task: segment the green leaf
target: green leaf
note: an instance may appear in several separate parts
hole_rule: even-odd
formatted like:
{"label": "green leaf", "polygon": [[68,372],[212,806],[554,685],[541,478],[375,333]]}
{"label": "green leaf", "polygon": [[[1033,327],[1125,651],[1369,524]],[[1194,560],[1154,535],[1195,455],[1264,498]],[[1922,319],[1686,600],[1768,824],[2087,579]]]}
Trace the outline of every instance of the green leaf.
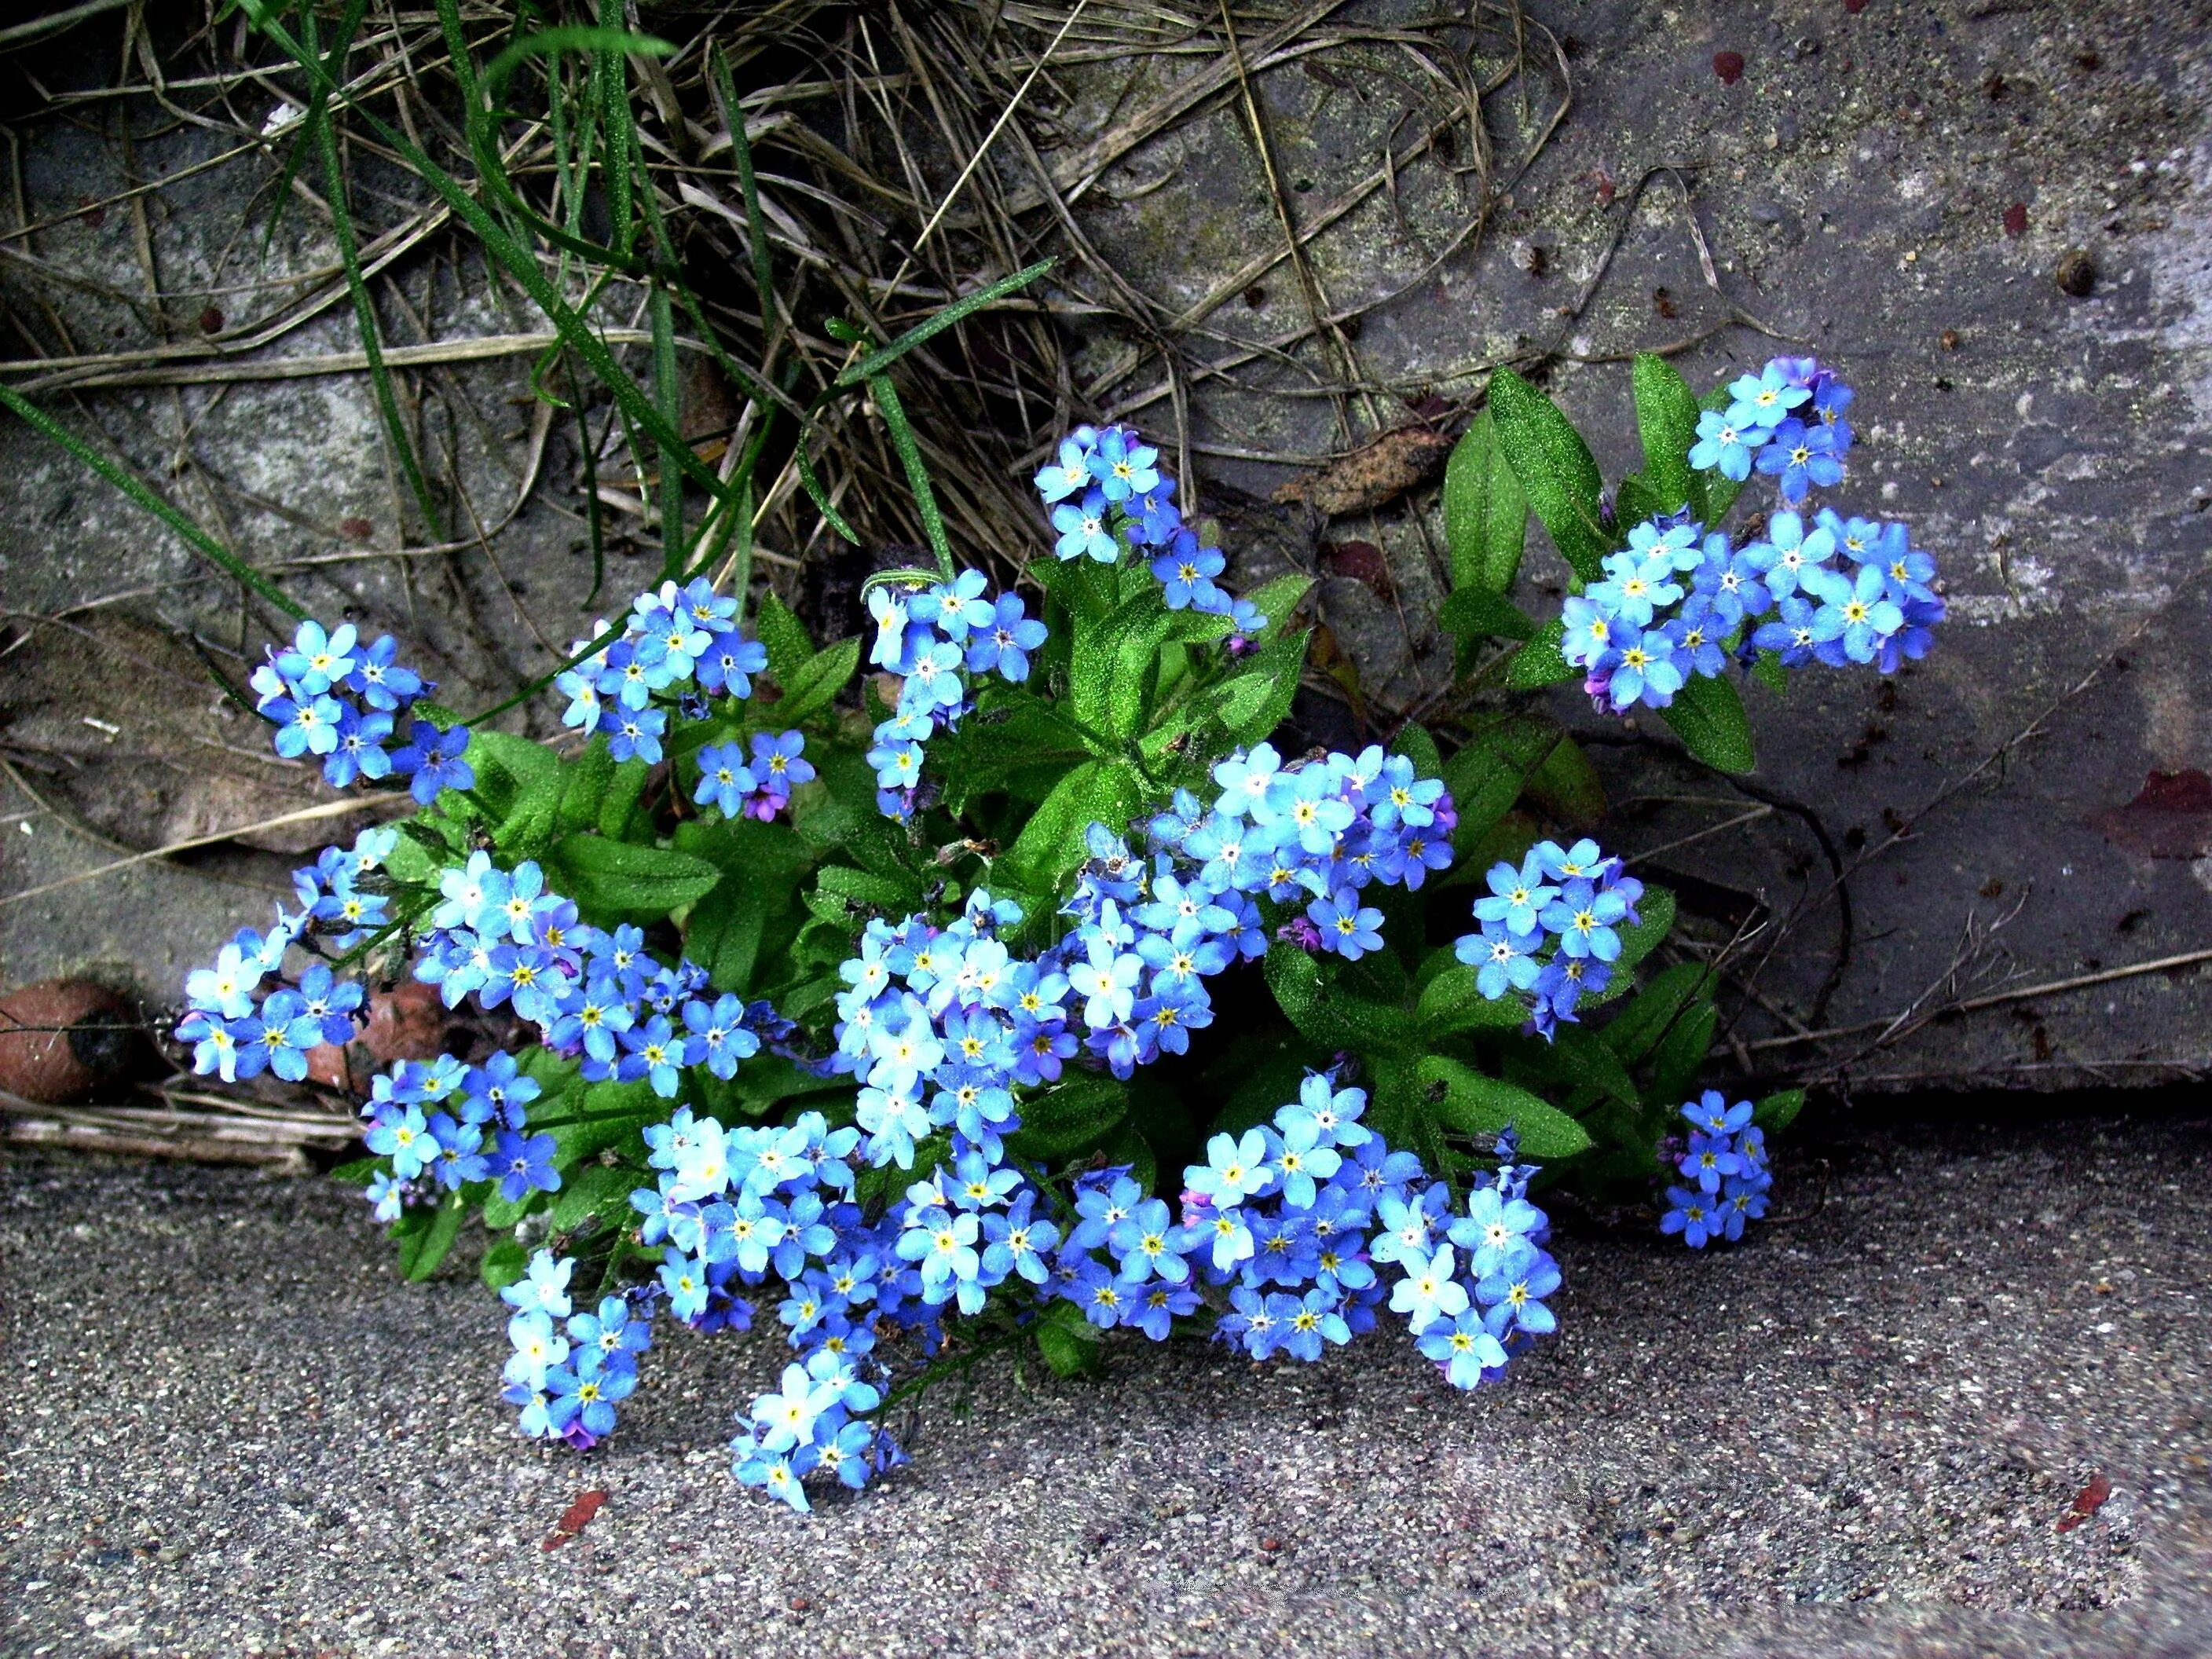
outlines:
{"label": "green leaf", "polygon": [[1008,1140],[1019,1155],[1037,1161],[1055,1161],[1096,1142],[1124,1120],[1127,1108],[1127,1089],[1109,1077],[1073,1074],[1060,1085],[1022,1102],[1022,1126]]}
{"label": "green leaf", "polygon": [[1672,510],[1664,505],[1664,499],[1640,471],[1623,478],[1618,489],[1616,498],[1616,523],[1624,526],[1634,526]]}
{"label": "green leaf", "polygon": [[1453,843],[1462,854],[1513,807],[1530,772],[1539,765],[1563,735],[1556,723],[1541,715],[1507,715],[1474,734],[1445,764],[1443,775],[1461,817]]}
{"label": "green leaf", "polygon": [[1100,1331],[1089,1323],[1072,1302],[1057,1301],[1034,1328],[1040,1355],[1055,1375],[1065,1377],[1097,1375],[1102,1368]]}
{"label": "green leaf", "polygon": [[846,915],[857,916],[871,909],[891,915],[902,915],[919,908],[922,895],[919,885],[900,875],[866,871],[842,865],[824,865],[816,873],[817,889],[847,902]]}
{"label": "green leaf", "polygon": [[1267,619],[1271,627],[1279,629],[1285,625],[1308,590],[1313,586],[1314,578],[1295,571],[1273,578],[1245,596]]}
{"label": "green leaf", "polygon": [[1370,1053],[1408,1053],[1421,1047],[1420,1036],[1403,1010],[1349,994],[1334,982],[1334,963],[1326,973],[1319,960],[1291,944],[1279,942],[1270,946],[1265,960],[1264,973],[1280,1007],[1301,1034],[1326,1051],[1351,1048]]}
{"label": "green leaf", "polygon": [[1474,588],[1462,588],[1450,594],[1438,609],[1438,623],[1463,645],[1474,645],[1491,637],[1523,641],[1535,638],[1540,631],[1538,624],[1509,600],[1501,596]]}
{"label": "green leaf", "polygon": [[1528,777],[1523,793],[1558,821],[1578,830],[1593,827],[1604,817],[1607,805],[1603,787],[1584,750],[1571,737],[1564,735]]}
{"label": "green leaf", "polygon": [[1768,1134],[1784,1131],[1795,1120],[1806,1103],[1806,1091],[1800,1087],[1778,1091],[1761,1098],[1754,1108],[1753,1122]]}
{"label": "green leaf", "polygon": [[444,1260],[458,1237],[465,1207],[459,1193],[448,1194],[435,1207],[404,1213],[392,1231],[400,1246],[400,1266],[404,1279],[414,1283],[427,1279]]}
{"label": "green leaf", "polygon": [[748,992],[773,918],[789,917],[799,882],[812,864],[807,849],[790,826],[745,819],[710,824],[694,820],[678,825],[675,840],[678,849],[710,862],[723,871],[725,879],[692,907],[684,927],[684,955],[705,968],[717,990]]}
{"label": "green leaf", "polygon": [[1524,550],[1528,507],[1524,492],[1498,441],[1491,410],[1480,411],[1450,453],[1443,490],[1442,507],[1455,598],[1462,594],[1501,599],[1513,586]]}
{"label": "green leaf", "polygon": [[1414,1021],[1425,1036],[1433,1039],[1474,1030],[1514,1030],[1526,1023],[1529,1017],[1528,1006],[1516,994],[1510,993],[1492,1000],[1481,995],[1478,983],[1478,968],[1456,963],[1432,977],[1420,993]]}
{"label": "green leaf", "polygon": [[1631,1108],[1640,1104],[1640,1094],[1631,1074],[1602,1037],[1579,1024],[1562,1024],[1557,1029],[1547,1055],[1554,1072],[1572,1088],[1584,1091],[1591,1099],[1607,1098]]}
{"label": "green leaf", "polygon": [[542,1101],[532,1104],[530,1131],[550,1133],[556,1138],[555,1164],[562,1171],[570,1171],[609,1147],[626,1147],[649,1124],[666,1119],[676,1103],[656,1094],[646,1079],[626,1083],[608,1081],[586,1085],[568,1097],[559,1112],[541,1112]]}
{"label": "green leaf", "polygon": [[1771,691],[1781,692],[1789,690],[1790,678],[1778,651],[1762,649],[1758,653],[1752,667],[1753,677]]}
{"label": "green leaf", "polygon": [[1651,1097],[1656,1102],[1672,1107],[1686,1100],[1707,1060],[1717,1021],[1717,1009],[1711,996],[1701,996],[1688,1003],[1654,1048]]}
{"label": "green leaf", "polygon": [[1678,963],[1655,976],[1604,1029],[1603,1037],[1626,1065],[1634,1066],[1644,1060],[1684,1008],[1702,990],[1710,977],[1710,970],[1701,963]]}
{"label": "green leaf", "polygon": [[1309,635],[1304,631],[1279,635],[1247,659],[1243,672],[1221,683],[1212,692],[1216,711],[1235,742],[1247,746],[1267,739],[1288,714],[1305,658]]}
{"label": "green leaf", "polygon": [[1405,757],[1412,762],[1415,776],[1419,779],[1438,778],[1442,775],[1443,763],[1440,751],[1432,735],[1418,722],[1409,721],[1401,727],[1389,745],[1393,753]]}
{"label": "green leaf", "polygon": [[1578,1122],[1527,1090],[1487,1076],[1449,1056],[1428,1055],[1417,1061],[1415,1073],[1424,1103],[1436,1118],[1466,1134],[1493,1134],[1510,1125],[1520,1133],[1522,1155],[1533,1163],[1551,1164],[1572,1157],[1590,1147],[1590,1137]]}
{"label": "green leaf", "polygon": [[757,634],[768,654],[769,672],[788,692],[790,681],[816,654],[816,647],[805,625],[788,607],[771,592],[763,595],[757,611],[756,623]]}
{"label": "green leaf", "polygon": [[1510,368],[1499,368],[1489,381],[1487,400],[1500,448],[1533,508],[1570,568],[1585,583],[1601,580],[1601,559],[1616,544],[1614,535],[1605,528],[1601,513],[1601,476],[1589,447],[1567,418],[1545,394]]}
{"label": "green leaf", "polygon": [[488,1289],[497,1291],[520,1281],[526,1273],[529,1252],[520,1243],[510,1237],[493,1243],[486,1250],[480,1262],[480,1278]]}
{"label": "green leaf", "polygon": [[1729,773],[1747,773],[1755,768],[1756,756],[1747,717],[1735,684],[1724,678],[1692,675],[1661,714],[1681,738],[1692,756],[1716,769]]}
{"label": "green leaf", "polygon": [[1534,690],[1582,678],[1583,671],[1569,663],[1564,656],[1565,626],[1563,619],[1556,618],[1515,653],[1507,665],[1504,682],[1509,690]]}
{"label": "green leaf", "polygon": [[1632,378],[1639,433],[1645,459],[1644,478],[1657,501],[1656,511],[1668,514],[1689,506],[1702,520],[1704,503],[1698,477],[1688,465],[1688,453],[1695,442],[1699,409],[1695,397],[1680,373],[1663,358],[1644,352],[1634,358]]}
{"label": "green leaf", "polygon": [[774,707],[774,718],[793,726],[830,707],[840,691],[850,680],[860,660],[860,640],[856,636],[833,643],[809,659],[789,679],[783,682],[783,696]]}
{"label": "green leaf", "polygon": [[555,1196],[550,1218],[556,1231],[567,1231],[576,1230],[596,1218],[613,1212],[629,1212],[629,1194],[642,1183],[637,1171],[621,1166],[593,1164],[576,1171]]}
{"label": "green leaf", "polygon": [[1670,930],[1678,910],[1674,893],[1662,886],[1648,884],[1638,905],[1638,922],[1617,928],[1622,951],[1613,965],[1613,983],[1626,985],[1626,975],[1648,957]]}
{"label": "green leaf", "polygon": [[1102,822],[1118,831],[1125,829],[1143,802],[1145,790],[1133,772],[1124,763],[1093,759],[1070,769],[1034,811],[1015,841],[1001,857],[1017,884],[1032,891],[1059,891],[1062,878],[1084,860],[1084,837],[1091,822]]}
{"label": "green leaf", "polygon": [[552,848],[547,859],[552,887],[570,897],[588,917],[659,920],[706,896],[723,879],[721,870],[704,860],[674,850],[613,841],[601,836],[574,834],[565,837]]}

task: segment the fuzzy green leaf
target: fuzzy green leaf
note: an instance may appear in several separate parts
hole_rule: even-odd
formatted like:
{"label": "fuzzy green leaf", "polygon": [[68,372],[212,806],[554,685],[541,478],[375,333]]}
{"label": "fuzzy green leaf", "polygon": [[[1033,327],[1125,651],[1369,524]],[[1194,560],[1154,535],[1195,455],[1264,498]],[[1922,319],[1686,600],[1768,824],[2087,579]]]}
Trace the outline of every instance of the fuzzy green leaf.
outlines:
{"label": "fuzzy green leaf", "polygon": [[1786,1129],[1795,1120],[1806,1103],[1806,1091],[1800,1087],[1778,1091],[1761,1098],[1754,1108],[1753,1122],[1767,1133],[1776,1133]]}
{"label": "fuzzy green leaf", "polygon": [[1102,1368],[1100,1330],[1090,1325],[1073,1302],[1057,1301],[1034,1328],[1040,1354],[1053,1373],[1065,1378],[1096,1375]]}
{"label": "fuzzy green leaf", "polygon": [[1442,508],[1455,593],[1502,598],[1513,586],[1524,550],[1528,507],[1524,492],[1498,441],[1491,410],[1480,411],[1450,453],[1443,490]]}
{"label": "fuzzy green leaf", "polygon": [[1607,803],[1603,787],[1584,750],[1570,736],[1564,735],[1528,777],[1523,793],[1557,821],[1577,830],[1591,829],[1604,817]]}
{"label": "fuzzy green leaf", "polygon": [[629,1194],[643,1183],[637,1171],[624,1167],[593,1164],[575,1172],[555,1197],[549,1217],[553,1226],[562,1231],[574,1231],[598,1217],[629,1212]]}
{"label": "fuzzy green leaf", "polygon": [[860,640],[856,636],[836,642],[813,655],[783,684],[784,696],[774,707],[774,719],[793,726],[830,707],[838,694],[850,680],[860,660]]}
{"label": "fuzzy green leaf", "polygon": [[1035,811],[1002,860],[1016,884],[1033,891],[1059,891],[1062,878],[1084,860],[1084,838],[1091,822],[1101,822],[1120,830],[1134,817],[1145,797],[1141,783],[1129,767],[1120,763],[1093,759],[1070,769]]}
{"label": "fuzzy green leaf", "polygon": [[1453,842],[1462,854],[1513,807],[1530,772],[1540,764],[1562,736],[1558,725],[1543,716],[1507,715],[1474,734],[1446,763],[1443,775],[1461,817]]}
{"label": "fuzzy green leaf", "polygon": [[1466,647],[1492,638],[1526,641],[1535,638],[1540,630],[1535,622],[1504,597],[1472,587],[1455,591],[1443,601],[1437,612],[1439,624]]}
{"label": "fuzzy green leaf", "polygon": [[1424,1035],[1433,1039],[1474,1030],[1513,1030],[1526,1023],[1530,1015],[1528,1005],[1518,994],[1510,992],[1494,1000],[1483,997],[1478,985],[1478,969],[1472,965],[1455,963],[1431,979],[1422,991],[1416,1010],[1416,1024]]}
{"label": "fuzzy green leaf", "polygon": [[412,1283],[425,1279],[440,1266],[457,1239],[465,1207],[459,1194],[450,1194],[432,1209],[405,1212],[392,1231],[399,1245],[401,1270],[404,1278]]}
{"label": "fuzzy green leaf", "polygon": [[1515,653],[1506,667],[1505,685],[1512,690],[1535,690],[1581,678],[1583,672],[1567,661],[1564,655],[1565,626],[1562,619],[1556,618]]}
{"label": "fuzzy green leaf", "polygon": [[1493,1134],[1510,1125],[1520,1133],[1522,1155],[1534,1163],[1551,1164],[1575,1156],[1590,1146],[1590,1137],[1578,1122],[1528,1091],[1487,1076],[1449,1056],[1428,1055],[1417,1061],[1416,1074],[1423,1103],[1436,1118],[1465,1134]]}
{"label": "fuzzy green leaf", "polygon": [[1291,572],[1272,579],[1245,596],[1267,619],[1272,629],[1281,629],[1309,589],[1313,586],[1313,578],[1298,572]]}
{"label": "fuzzy green leaf", "polygon": [[1717,1021],[1717,1010],[1711,996],[1701,996],[1688,1003],[1655,1046],[1652,1055],[1652,1099],[1670,1107],[1680,1104],[1688,1097],[1708,1058]]}
{"label": "fuzzy green leaf", "polygon": [[1488,403],[1499,447],[1531,506],[1568,565],[1585,583],[1601,580],[1602,557],[1615,546],[1615,537],[1604,526],[1601,508],[1602,477],[1587,444],[1551,399],[1514,370],[1500,368],[1489,381]]}
{"label": "fuzzy green leaf", "polygon": [[1648,957],[1671,929],[1678,908],[1673,891],[1662,886],[1648,884],[1637,908],[1639,920],[1636,924],[1623,926],[1617,930],[1621,945],[1620,954],[1613,965],[1615,983],[1625,983],[1626,974]]}
{"label": "fuzzy green leaf", "polygon": [[1661,713],[1692,757],[1720,771],[1737,774],[1751,772],[1756,765],[1755,749],[1747,714],[1735,684],[1724,678],[1692,675]]}
{"label": "fuzzy green leaf", "polygon": [[520,1243],[511,1237],[498,1239],[488,1247],[480,1262],[479,1272],[481,1279],[488,1288],[496,1292],[520,1280],[526,1273],[529,1252]]}
{"label": "fuzzy green leaf", "polygon": [[803,622],[778,598],[772,592],[763,595],[756,614],[757,634],[768,654],[769,672],[788,690],[790,678],[799,673],[816,654],[816,647]]}
{"label": "fuzzy green leaf", "polygon": [[1020,1156],[1039,1161],[1058,1160],[1095,1142],[1121,1121],[1127,1110],[1127,1093],[1124,1085],[1109,1078],[1093,1075],[1073,1075],[1061,1085],[1022,1102],[1022,1126],[1009,1139],[1009,1144]]}
{"label": "fuzzy green leaf", "polygon": [[1279,635],[1247,659],[1243,672],[1216,686],[1212,695],[1221,721],[1237,743],[1248,745],[1267,739],[1288,714],[1304,661],[1308,636],[1304,631]]}
{"label": "fuzzy green leaf", "polygon": [[602,836],[575,834],[562,838],[547,855],[549,884],[574,901],[587,917],[615,920],[659,920],[706,896],[722,880],[722,872],[707,860],[678,851],[610,840]]}
{"label": "fuzzy green leaf", "polygon": [[1662,513],[1704,506],[1686,457],[1694,442],[1699,410],[1696,398],[1680,374],[1662,357],[1644,352],[1634,357],[1632,383],[1638,428],[1645,459],[1644,476]]}
{"label": "fuzzy green leaf", "polygon": [[1627,1003],[1620,1014],[1604,1028],[1603,1037],[1624,1063],[1632,1066],[1642,1063],[1686,1006],[1705,988],[1711,972],[1702,963],[1682,963],[1662,971]]}
{"label": "fuzzy green leaf", "polygon": [[1351,1048],[1370,1053],[1408,1053],[1421,1047],[1419,1036],[1403,1010],[1345,992],[1317,959],[1292,945],[1279,942],[1270,946],[1265,960],[1265,975],[1283,1012],[1302,1035],[1325,1050]]}

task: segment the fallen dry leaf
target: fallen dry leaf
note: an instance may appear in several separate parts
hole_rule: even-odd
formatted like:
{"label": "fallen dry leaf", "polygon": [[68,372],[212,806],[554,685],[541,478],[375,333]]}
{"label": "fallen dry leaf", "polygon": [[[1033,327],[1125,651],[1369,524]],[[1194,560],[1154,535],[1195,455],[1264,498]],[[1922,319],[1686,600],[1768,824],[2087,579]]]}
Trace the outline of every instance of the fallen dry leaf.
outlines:
{"label": "fallen dry leaf", "polygon": [[2075,1498],[2072,1508],[2057,1524],[2057,1530],[2062,1533],[2070,1531],[2092,1516],[2110,1498],[2112,1489],[2110,1480],[2101,1473],[2094,1475]]}
{"label": "fallen dry leaf", "polygon": [[1277,502],[1304,501],[1324,514],[1334,515],[1372,509],[1384,504],[1423,482],[1443,463],[1455,442],[1450,436],[1416,424],[1382,433],[1315,472],[1293,478],[1274,492]]}
{"label": "fallen dry leaf", "polygon": [[591,1489],[580,1493],[559,1520],[555,1529],[544,1541],[542,1548],[550,1551],[580,1534],[605,1502],[610,1494],[603,1489]]}
{"label": "fallen dry leaf", "polygon": [[2157,859],[2195,859],[2212,851],[2212,778],[2202,770],[2191,769],[2172,773],[2152,771],[2136,796],[2122,806],[2093,815],[2088,823],[2114,845],[2137,855]]}

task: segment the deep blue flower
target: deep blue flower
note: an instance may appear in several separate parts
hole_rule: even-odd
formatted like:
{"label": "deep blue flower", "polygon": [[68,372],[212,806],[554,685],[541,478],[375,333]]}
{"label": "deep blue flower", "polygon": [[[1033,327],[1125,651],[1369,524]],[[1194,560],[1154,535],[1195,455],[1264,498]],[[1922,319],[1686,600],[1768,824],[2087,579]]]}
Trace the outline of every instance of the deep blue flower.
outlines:
{"label": "deep blue flower", "polygon": [[744,763],[740,744],[732,741],[703,746],[697,756],[701,775],[694,801],[702,806],[712,806],[725,817],[736,818],[742,814],[744,802],[760,786],[755,774]]}
{"label": "deep blue flower", "polygon": [[1727,478],[1741,483],[1747,478],[1752,469],[1753,452],[1768,440],[1770,430],[1762,426],[1739,427],[1725,411],[1702,411],[1697,425],[1697,441],[1688,453],[1689,465],[1698,471],[1717,470]]}
{"label": "deep blue flower", "polygon": [[1060,534],[1055,545],[1056,556],[1064,562],[1086,556],[1101,562],[1113,563],[1119,556],[1119,545],[1106,523],[1109,507],[1103,493],[1094,489],[1087,494],[1081,504],[1064,502],[1054,509],[1053,524]]}
{"label": "deep blue flower", "polygon": [[1324,946],[1354,962],[1367,953],[1381,950],[1383,943],[1380,930],[1384,918],[1380,908],[1360,905],[1358,893],[1350,886],[1340,886],[1328,898],[1315,900],[1307,908],[1306,916],[1319,932]]}
{"label": "deep blue flower", "polygon": [[1686,1245],[1700,1249],[1721,1228],[1711,1200],[1699,1189],[1672,1187],[1668,1191],[1669,1207],[1661,1218],[1661,1231],[1665,1235],[1681,1234]]}
{"label": "deep blue flower", "polygon": [[1755,465],[1760,473],[1776,477],[1781,498],[1793,504],[1802,501],[1813,486],[1830,487],[1842,480],[1844,466],[1837,455],[1834,432],[1822,425],[1808,428],[1803,422],[1792,417],[1776,428],[1771,441],[1759,452]]}
{"label": "deep blue flower", "polygon": [[501,1197],[509,1203],[519,1202],[533,1190],[555,1191],[562,1186],[561,1179],[552,1164],[557,1152],[557,1142],[550,1133],[528,1136],[514,1130],[499,1131],[490,1165],[498,1180]]}
{"label": "deep blue flower", "polygon": [[1027,617],[1020,597],[1010,592],[1000,595],[990,623],[971,633],[965,664],[970,673],[996,672],[1010,682],[1018,684],[1027,680],[1030,665],[1028,653],[1042,647],[1048,635],[1044,623]]}

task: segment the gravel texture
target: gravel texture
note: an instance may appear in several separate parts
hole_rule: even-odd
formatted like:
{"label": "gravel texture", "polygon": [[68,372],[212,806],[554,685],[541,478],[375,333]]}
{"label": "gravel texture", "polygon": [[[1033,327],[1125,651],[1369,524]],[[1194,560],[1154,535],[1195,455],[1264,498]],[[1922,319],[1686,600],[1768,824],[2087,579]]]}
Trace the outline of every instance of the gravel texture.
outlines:
{"label": "gravel texture", "polygon": [[[583,1460],[516,1442],[492,1390],[504,1343],[497,1304],[458,1266],[426,1287],[401,1285],[350,1194],[324,1182],[25,1159],[0,1170],[9,1446],[0,1481],[1,1648],[10,1653],[680,1654],[760,1653],[2203,1654],[2212,1650],[2212,1351],[2203,1194],[2212,1168],[2212,1120],[2166,1117],[1869,1140],[1829,1149],[1833,1174],[1784,1186],[1782,1208],[1802,1214],[1742,1249],[1692,1258],[1645,1239],[1563,1229],[1563,1335],[1497,1389],[1457,1396],[1400,1341],[1379,1337],[1315,1367],[1252,1368],[1207,1351],[1121,1346],[1103,1383],[1073,1386],[982,1367],[967,1410],[933,1399],[908,1469],[872,1493],[798,1517],[732,1487],[720,1448],[732,1407],[770,1377],[780,1358],[768,1339],[665,1340],[615,1440]],[[609,1499],[574,1542],[542,1547],[574,1496],[597,1486]],[[2112,1495],[2091,1519],[2059,1531],[2077,1493],[2102,1474]]]}

